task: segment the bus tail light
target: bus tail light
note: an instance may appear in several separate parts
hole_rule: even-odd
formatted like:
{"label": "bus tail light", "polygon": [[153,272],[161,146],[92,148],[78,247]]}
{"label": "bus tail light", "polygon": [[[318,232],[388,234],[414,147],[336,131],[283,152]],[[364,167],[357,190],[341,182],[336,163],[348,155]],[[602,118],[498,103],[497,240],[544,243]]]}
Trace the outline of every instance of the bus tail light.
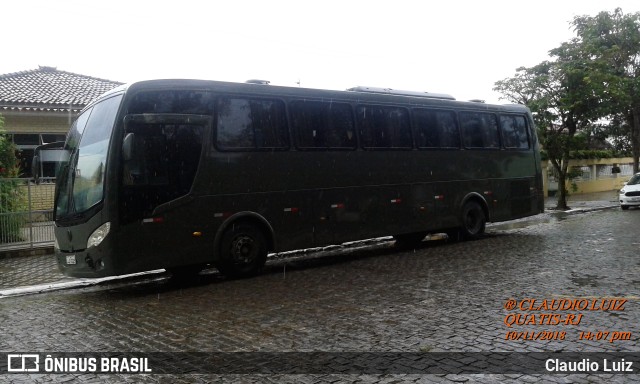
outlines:
{"label": "bus tail light", "polygon": [[89,237],[87,243],[87,248],[99,245],[104,239],[108,235],[110,228],[110,222],[106,222],[96,229]]}
{"label": "bus tail light", "polygon": [[150,218],[144,218],[142,221],[143,224],[159,223],[163,223],[164,221],[164,217],[154,217]]}

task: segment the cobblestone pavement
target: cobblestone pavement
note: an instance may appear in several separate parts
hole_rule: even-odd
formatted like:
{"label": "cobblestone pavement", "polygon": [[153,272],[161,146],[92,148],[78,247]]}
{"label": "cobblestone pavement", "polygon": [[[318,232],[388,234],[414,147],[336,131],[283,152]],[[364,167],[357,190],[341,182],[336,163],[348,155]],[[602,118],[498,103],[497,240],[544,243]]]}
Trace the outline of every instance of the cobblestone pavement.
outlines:
{"label": "cobblestone pavement", "polygon": [[[72,282],[80,279],[65,277],[59,272],[53,256],[49,254],[42,254],[27,256],[14,256],[4,257],[0,252],[0,291],[7,288]],[[572,196],[568,204],[574,209],[569,214],[577,212],[597,210],[617,206],[617,191],[612,191],[594,193]],[[520,221],[494,225],[498,228],[527,226],[532,222],[543,222],[564,216],[562,212],[554,211],[556,197],[548,197],[545,203],[547,209],[546,213],[532,218],[526,218]]]}
{"label": "cobblestone pavement", "polygon": [[[345,252],[341,250],[271,261],[265,274],[248,280],[227,280],[214,273],[204,275],[189,285],[176,285],[163,278],[143,279],[134,284],[109,283],[95,287],[0,299],[1,351],[78,352],[223,352],[348,351],[411,352],[639,352],[640,246],[640,210],[623,211],[616,209],[564,216],[542,215],[534,226],[504,225],[493,226],[484,240],[458,243],[431,242],[416,250],[401,251],[385,243]],[[600,383],[637,381],[636,375],[572,375],[478,374],[470,375],[401,373],[396,374],[232,375],[0,375],[2,382],[181,382],[296,382],[319,383],[349,382],[378,383],[403,382],[569,382]],[[506,325],[504,320],[533,315],[528,311],[504,309],[510,298],[525,307],[548,300],[584,300],[601,305],[615,300],[627,300],[622,311],[573,311],[584,316],[559,325]],[[631,334],[628,340],[592,339],[580,336],[580,332]],[[533,335],[548,332],[549,340],[510,340],[509,333]],[[566,311],[545,311],[567,317]]]}
{"label": "cobblestone pavement", "polygon": [[45,255],[10,257],[4,259],[0,259],[0,289],[17,287],[29,285],[38,285],[51,283],[72,281],[75,279],[66,277],[60,273],[57,267],[54,256],[50,254]]}

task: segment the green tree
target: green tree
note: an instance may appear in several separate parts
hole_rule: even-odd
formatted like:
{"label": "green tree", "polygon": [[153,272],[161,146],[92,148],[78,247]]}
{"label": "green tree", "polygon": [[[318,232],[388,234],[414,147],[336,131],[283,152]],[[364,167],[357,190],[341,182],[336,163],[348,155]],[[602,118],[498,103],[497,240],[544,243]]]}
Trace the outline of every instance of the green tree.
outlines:
{"label": "green tree", "polygon": [[[0,115],[0,214],[5,213],[12,213],[18,211],[23,206],[24,202],[17,182],[9,179],[18,177],[20,171],[18,159],[16,157],[16,147],[6,134],[4,130],[4,119]],[[21,221],[19,217],[12,215],[5,215],[0,222],[0,241],[6,241],[11,242],[20,240],[20,231]]]}
{"label": "green tree", "polygon": [[18,177],[19,171],[19,163],[16,157],[16,147],[9,138],[4,130],[4,119],[0,114],[0,178],[9,178]]}
{"label": "green tree", "polygon": [[629,145],[634,161],[634,172],[639,172],[640,146],[640,13],[626,14],[618,7],[613,13],[601,12],[594,17],[588,16],[575,17],[572,23],[577,35],[576,41],[581,45],[599,71],[600,79],[606,87],[600,94],[602,101],[603,115],[609,115],[612,121],[620,128],[619,132],[627,134]]}
{"label": "green tree", "polygon": [[[580,140],[596,132],[614,134],[615,147],[619,152],[631,151],[634,159],[634,169],[637,173],[640,154],[640,13],[625,14],[618,8],[613,13],[601,12],[596,17],[584,16],[575,17],[571,24],[576,33],[575,37],[549,52],[553,60],[544,62],[534,67],[517,69],[516,76],[496,82],[494,90],[498,91],[509,101],[526,104],[535,115],[542,144],[559,177],[559,190],[558,209],[567,209],[566,198],[567,194],[566,183],[571,177],[567,164],[571,151],[580,149]],[[603,118],[610,121],[607,130],[595,123]]]}
{"label": "green tree", "polygon": [[609,123],[605,128],[605,133],[606,137],[612,145],[614,152],[621,155],[617,157],[629,156],[632,154],[631,139],[630,141],[631,133],[631,127],[629,126],[627,121],[622,114],[613,115]]}
{"label": "green tree", "polygon": [[502,94],[509,101],[527,105],[534,115],[539,132],[540,139],[550,161],[558,176],[559,194],[557,209],[568,209],[567,201],[568,191],[566,187],[568,181],[573,175],[569,174],[568,162],[572,150],[579,149],[582,141],[576,134],[590,125],[599,115],[600,100],[598,94],[601,83],[593,78],[593,66],[576,40],[572,40],[551,51],[550,55],[556,60],[543,62],[531,68],[519,68],[514,77],[496,82],[494,89]]}

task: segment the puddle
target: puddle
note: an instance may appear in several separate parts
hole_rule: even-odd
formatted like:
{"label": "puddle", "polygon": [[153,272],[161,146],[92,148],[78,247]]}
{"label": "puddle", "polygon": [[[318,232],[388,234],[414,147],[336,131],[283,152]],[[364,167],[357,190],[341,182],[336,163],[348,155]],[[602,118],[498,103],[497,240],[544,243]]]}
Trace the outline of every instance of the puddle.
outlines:
{"label": "puddle", "polygon": [[553,216],[547,215],[543,217],[537,218],[526,218],[521,220],[517,220],[499,223],[491,224],[486,227],[490,229],[501,230],[510,230],[527,228],[533,226],[541,224],[553,223],[565,220],[567,215],[561,214],[554,214]]}
{"label": "puddle", "polygon": [[578,275],[572,271],[570,280],[576,285],[580,287],[597,287],[599,278],[595,275]]}

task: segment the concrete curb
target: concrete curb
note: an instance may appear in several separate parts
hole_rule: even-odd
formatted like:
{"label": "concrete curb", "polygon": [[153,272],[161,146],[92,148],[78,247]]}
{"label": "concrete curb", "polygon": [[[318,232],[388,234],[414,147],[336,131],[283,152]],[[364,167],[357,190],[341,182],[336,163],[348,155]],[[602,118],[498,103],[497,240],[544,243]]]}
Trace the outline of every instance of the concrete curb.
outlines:
{"label": "concrete curb", "polygon": [[131,280],[132,281],[139,279],[140,277],[159,278],[165,271],[164,269],[148,271],[125,275],[119,275],[93,279],[85,278],[78,278],[69,280],[28,286],[21,286],[10,288],[0,289],[0,299],[10,297],[29,295],[56,291],[77,288],[81,288],[97,286],[107,283],[125,283]]}
{"label": "concrete curb", "polygon": [[31,256],[36,256],[54,253],[54,247],[51,245],[47,245],[43,246],[37,246],[25,248],[16,248],[12,249],[0,250],[0,260],[8,258],[20,257]]}
{"label": "concrete curb", "polygon": [[[619,208],[619,205],[610,204],[610,205],[595,206],[589,207],[584,207],[572,208],[566,211],[560,210],[555,209],[555,207],[545,207],[545,213],[560,214],[575,214],[591,212],[603,210],[614,209]],[[534,217],[536,216],[531,216]]]}

